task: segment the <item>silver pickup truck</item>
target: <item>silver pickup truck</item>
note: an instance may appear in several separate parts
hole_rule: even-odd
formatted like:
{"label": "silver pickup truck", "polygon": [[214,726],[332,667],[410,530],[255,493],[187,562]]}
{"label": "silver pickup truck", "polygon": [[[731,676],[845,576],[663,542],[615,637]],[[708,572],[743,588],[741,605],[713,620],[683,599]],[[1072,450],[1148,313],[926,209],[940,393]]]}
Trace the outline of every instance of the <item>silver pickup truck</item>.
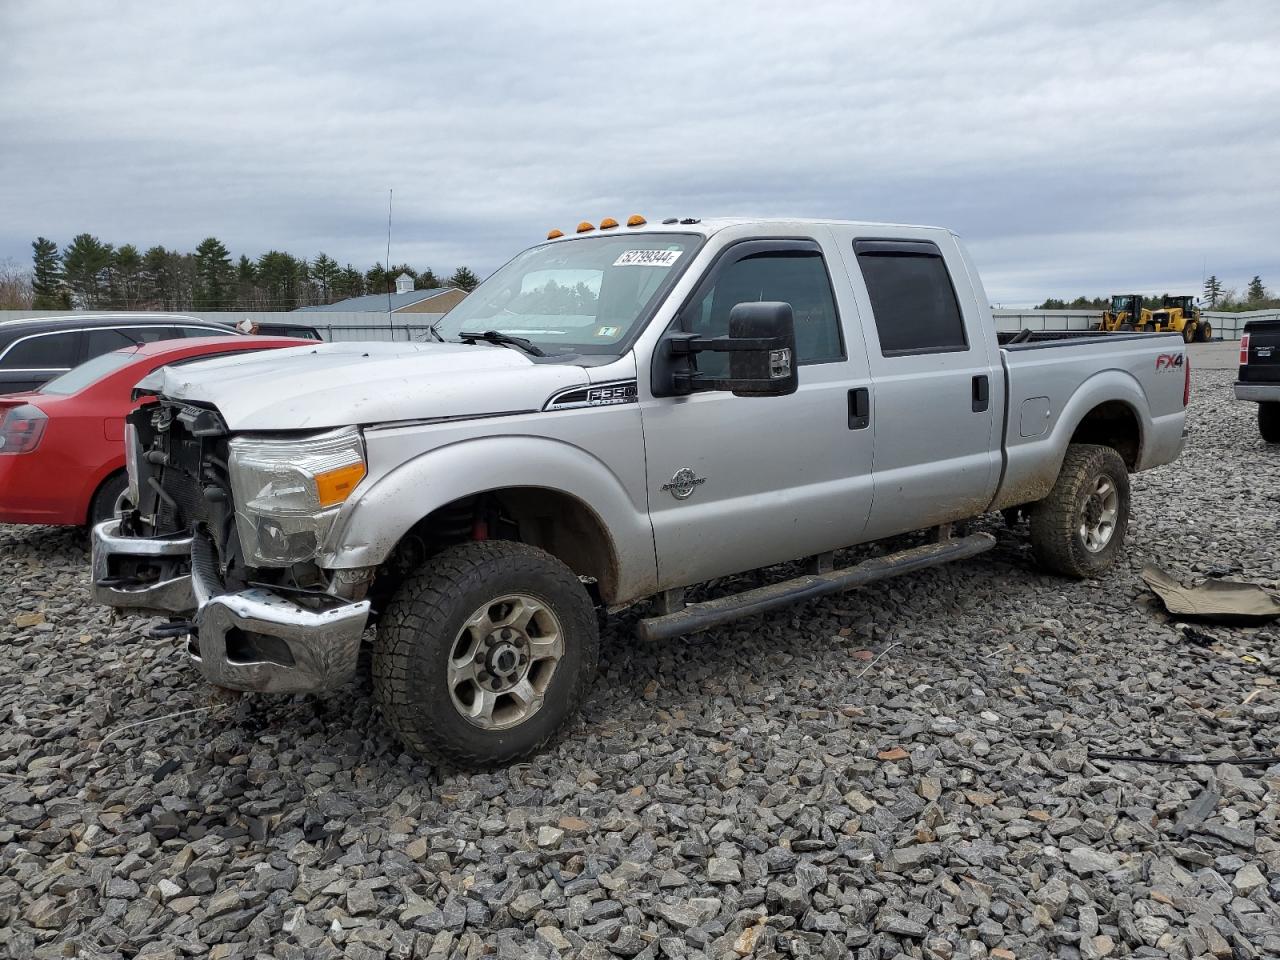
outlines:
{"label": "silver pickup truck", "polygon": [[[1123,545],[1129,513],[1129,474],[1174,461],[1181,449],[1189,377],[1178,335],[1016,336],[1002,347],[976,269],[957,237],[946,229],[838,221],[673,219],[650,225],[638,216],[554,237],[517,255],[436,325],[431,342],[328,344],[163,369],[144,381],[127,432],[131,509],[93,530],[93,586],[99,601],[127,611],[170,617],[161,631],[188,638],[190,655],[210,682],[239,690],[300,693],[346,683],[371,625],[376,699],[405,744],[416,753],[466,765],[505,762],[537,750],[575,711],[596,671],[599,614],[649,599],[638,631],[649,640],[707,629],[744,615],[982,552],[994,544],[990,534],[958,532],[955,523],[991,511],[1025,509],[1037,562],[1063,576],[1101,576]],[[700,602],[686,602],[687,586],[786,561],[803,561],[769,585]],[[867,560],[838,566],[839,549],[918,531]]]}

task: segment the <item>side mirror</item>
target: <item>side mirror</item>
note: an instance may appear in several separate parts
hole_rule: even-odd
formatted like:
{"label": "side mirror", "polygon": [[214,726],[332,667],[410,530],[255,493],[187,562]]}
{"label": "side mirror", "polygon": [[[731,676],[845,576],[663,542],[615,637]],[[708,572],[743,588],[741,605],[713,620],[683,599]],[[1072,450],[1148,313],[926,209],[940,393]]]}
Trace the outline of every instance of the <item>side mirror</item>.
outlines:
{"label": "side mirror", "polygon": [[[655,396],[681,396],[697,392],[718,390],[731,392],[736,396],[779,396],[793,394],[798,386],[793,312],[790,304],[782,302],[747,302],[737,304],[730,312],[728,337],[705,338],[682,332],[669,333],[664,339],[655,358],[653,388]],[[729,353],[729,377],[716,378],[695,371],[691,357],[702,352]]]}
{"label": "side mirror", "polygon": [[736,396],[779,396],[794,393],[798,386],[795,360],[796,354],[793,310],[788,302],[752,302],[738,304],[731,310],[729,324],[729,341],[736,345],[730,356],[730,391]]}

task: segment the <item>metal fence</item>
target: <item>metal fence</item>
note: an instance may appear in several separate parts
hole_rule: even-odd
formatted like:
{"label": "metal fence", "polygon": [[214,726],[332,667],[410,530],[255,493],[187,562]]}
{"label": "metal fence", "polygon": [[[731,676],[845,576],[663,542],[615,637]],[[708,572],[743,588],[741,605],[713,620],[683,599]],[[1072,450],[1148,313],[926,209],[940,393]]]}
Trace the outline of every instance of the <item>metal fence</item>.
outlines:
{"label": "metal fence", "polygon": [[[424,313],[389,315],[383,313],[315,311],[293,312],[203,312],[187,311],[182,314],[232,326],[247,318],[259,323],[298,324],[314,327],[328,341],[410,341],[427,339],[429,326],[444,315]],[[1014,332],[1027,328],[1037,332],[1048,330],[1089,330],[1101,320],[1101,311],[996,309],[992,311],[998,332]],[[1238,340],[1244,324],[1253,319],[1280,318],[1280,309],[1239,313],[1207,311],[1203,314],[1212,324],[1214,336],[1226,340]],[[28,311],[0,310],[0,321],[47,315],[51,316],[66,315],[68,311]]]}

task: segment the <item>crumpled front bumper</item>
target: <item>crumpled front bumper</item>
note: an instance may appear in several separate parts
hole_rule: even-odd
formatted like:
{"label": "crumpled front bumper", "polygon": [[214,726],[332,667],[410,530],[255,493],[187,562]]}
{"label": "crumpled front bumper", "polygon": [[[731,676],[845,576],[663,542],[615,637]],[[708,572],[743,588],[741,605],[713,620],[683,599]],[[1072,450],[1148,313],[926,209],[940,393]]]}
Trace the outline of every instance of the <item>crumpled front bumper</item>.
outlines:
{"label": "crumpled front bumper", "polygon": [[224,592],[211,545],[201,537],[145,538],[121,535],[119,519],[96,525],[92,537],[93,595],[97,601],[131,614],[189,618],[193,625],[193,639],[188,652],[208,680],[226,688],[256,692],[297,693],[331,689],[346,683],[355,673],[361,639],[369,618],[370,603],[323,596],[309,597],[306,606],[267,588]]}

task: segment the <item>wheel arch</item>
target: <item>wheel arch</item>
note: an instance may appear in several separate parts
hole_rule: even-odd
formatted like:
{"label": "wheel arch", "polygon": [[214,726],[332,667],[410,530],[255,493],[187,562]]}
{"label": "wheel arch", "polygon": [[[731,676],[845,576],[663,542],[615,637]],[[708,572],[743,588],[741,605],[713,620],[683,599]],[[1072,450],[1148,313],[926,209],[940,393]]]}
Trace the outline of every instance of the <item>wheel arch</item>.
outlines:
{"label": "wheel arch", "polygon": [[503,436],[464,441],[425,453],[395,468],[358,493],[343,510],[321,553],[320,565],[333,569],[379,566],[391,558],[407,534],[429,528],[443,517],[456,516],[459,505],[480,497],[497,504],[519,530],[521,540],[548,551],[580,575],[596,579],[602,601],[614,606],[656,591],[656,560],[647,510],[637,509],[619,479],[598,459],[571,444],[539,438]]}
{"label": "wheel arch", "polygon": [[1140,417],[1132,405],[1124,399],[1114,399],[1099,403],[1086,412],[1078,421],[1068,440],[1068,444],[1085,443],[1111,447],[1122,457],[1129,472],[1135,472],[1140,462],[1143,436]]}

